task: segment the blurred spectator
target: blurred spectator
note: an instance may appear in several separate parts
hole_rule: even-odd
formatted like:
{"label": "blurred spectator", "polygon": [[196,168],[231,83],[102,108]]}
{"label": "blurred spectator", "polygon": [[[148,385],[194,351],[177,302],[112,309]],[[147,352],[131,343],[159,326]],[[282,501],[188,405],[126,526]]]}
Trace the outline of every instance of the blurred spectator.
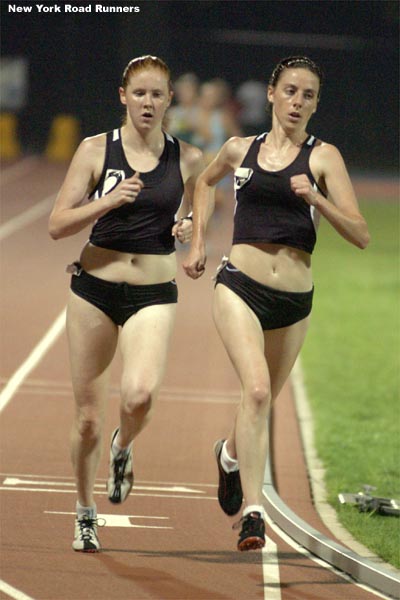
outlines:
{"label": "blurred spectator", "polygon": [[267,118],[266,109],[267,101],[265,89],[265,84],[255,80],[248,80],[241,84],[236,91],[236,98],[240,105],[238,117],[239,122],[243,131],[244,136],[256,135],[265,130],[267,123]]}
{"label": "blurred spectator", "polygon": [[243,134],[238,124],[233,107],[233,101],[230,86],[224,79],[216,78],[202,84],[200,87],[198,116],[196,130],[197,134],[192,142],[203,150],[207,162],[211,161],[224,143],[230,137]]}
{"label": "blurred spectator", "polygon": [[[200,87],[198,109],[198,116],[196,128],[196,134],[193,139],[193,144],[197,146],[203,150],[205,160],[207,164],[214,158],[226,140],[233,136],[243,135],[236,119],[235,101],[232,96],[230,85],[224,79],[215,78],[204,83]],[[229,200],[233,197],[233,178],[229,176],[220,181],[216,189],[214,221],[218,218],[222,206],[227,205]]]}
{"label": "blurred spectator", "polygon": [[169,133],[188,143],[193,143],[193,138],[198,112],[198,103],[199,81],[197,76],[192,73],[186,73],[178,78],[174,85],[174,94],[175,104],[169,110],[167,116],[167,126]]}

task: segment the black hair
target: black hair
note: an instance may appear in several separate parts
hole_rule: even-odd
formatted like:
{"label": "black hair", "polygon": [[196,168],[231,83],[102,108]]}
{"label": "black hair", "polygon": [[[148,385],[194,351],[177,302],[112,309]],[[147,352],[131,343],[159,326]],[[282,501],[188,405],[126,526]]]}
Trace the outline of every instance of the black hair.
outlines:
{"label": "black hair", "polygon": [[276,66],[272,73],[269,81],[269,85],[275,87],[278,82],[281,75],[284,69],[291,68],[303,68],[308,70],[315,74],[318,78],[320,84],[318,94],[318,99],[319,101],[323,81],[324,77],[322,70],[314,61],[309,58],[305,56],[291,56],[281,60]]}

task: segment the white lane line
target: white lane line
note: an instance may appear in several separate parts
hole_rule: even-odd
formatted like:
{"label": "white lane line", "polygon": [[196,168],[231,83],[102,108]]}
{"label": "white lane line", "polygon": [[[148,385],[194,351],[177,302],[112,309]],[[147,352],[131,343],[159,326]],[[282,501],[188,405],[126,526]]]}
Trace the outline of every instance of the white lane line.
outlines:
{"label": "white lane line", "polygon": [[281,600],[281,591],[280,580],[279,563],[277,545],[266,536],[266,543],[262,551],[262,565],[264,588],[264,600]]}
{"label": "white lane line", "polygon": [[[100,521],[103,520],[104,524],[99,526],[109,527],[130,528],[169,530],[174,529],[172,526],[162,525],[141,525],[132,523],[129,519],[169,520],[169,517],[157,516],[146,516],[126,515],[104,514],[99,513],[97,517]],[[76,512],[43,511],[47,514],[62,515],[69,515],[76,516]]]}
{"label": "white lane line", "polygon": [[56,319],[50,328],[28,357],[14,373],[0,394],[0,412],[2,411],[14,395],[27,376],[38,364],[63,331],[65,324],[66,309],[64,309]]}
{"label": "white lane line", "polygon": [[[215,496],[181,495],[168,492],[164,493],[139,493],[131,490],[130,496],[134,496],[156,498],[168,498],[192,500],[211,500],[215,502],[218,498]],[[76,494],[76,489],[43,488],[3,486],[0,486],[0,491],[13,492],[45,493],[57,494]],[[93,495],[107,495],[108,491],[99,491],[95,490]]]}
{"label": "white lane line", "polygon": [[[136,486],[136,482],[141,485],[176,486],[202,487],[217,488],[218,484],[214,484],[199,482],[180,482],[162,481],[138,480],[135,479],[135,488]],[[0,477],[11,478],[30,478],[36,480],[47,480],[51,479],[59,481],[75,481],[74,476],[61,476],[43,475],[20,473],[10,473],[0,472]],[[98,477],[96,481],[103,482],[103,488],[107,478]],[[95,486],[100,484],[96,483]]]}
{"label": "white lane line", "polygon": [[[290,546],[297,552],[326,570],[330,571],[340,578],[366,591],[371,594],[373,594],[377,597],[386,600],[391,600],[391,598],[364,584],[359,583],[347,574],[331,565],[310,552],[305,548],[299,544],[282,530],[279,526],[275,524],[269,516],[265,513],[265,518],[266,522],[271,528],[284,542]],[[265,600],[270,600],[270,596],[265,596]]]}
{"label": "white lane line", "polygon": [[[22,479],[15,477],[6,477],[2,483],[5,486],[16,486],[23,485],[27,486],[31,485],[36,486],[36,485],[49,486],[68,486],[75,487],[75,483],[71,482],[55,481]],[[194,489],[178,485],[168,486],[146,485],[135,484],[135,490],[148,491],[161,491],[176,492],[192,494],[205,494],[206,492],[202,490]],[[96,483],[94,487],[103,487],[103,485]]]}
{"label": "white lane line", "polygon": [[[166,516],[140,515],[122,515],[124,518],[145,519],[168,520],[171,518]],[[46,514],[65,515],[71,515],[76,516],[76,511],[50,511],[46,510],[42,512]],[[121,516],[121,515],[115,515],[103,514],[100,516],[104,518],[108,517],[112,517]]]}
{"label": "white lane line", "polygon": [[56,194],[52,194],[36,204],[29,209],[24,211],[0,226],[0,241],[5,239],[26,226],[29,225],[43,216],[49,213],[56,197]]}
{"label": "white lane line", "polygon": [[15,600],[35,600],[30,596],[26,594],[8,584],[2,580],[0,580],[0,591],[4,592],[7,595]]}

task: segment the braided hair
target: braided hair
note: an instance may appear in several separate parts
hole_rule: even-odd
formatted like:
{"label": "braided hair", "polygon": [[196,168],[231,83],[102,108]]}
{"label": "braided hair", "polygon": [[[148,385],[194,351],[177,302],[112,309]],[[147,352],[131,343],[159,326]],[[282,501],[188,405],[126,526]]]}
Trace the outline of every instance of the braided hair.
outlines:
{"label": "braided hair", "polygon": [[281,60],[276,66],[272,73],[269,81],[269,85],[275,87],[278,82],[281,75],[284,69],[291,68],[301,68],[309,70],[317,76],[320,84],[318,94],[318,100],[320,99],[321,87],[324,79],[322,69],[313,61],[309,58],[305,56],[291,56]]}

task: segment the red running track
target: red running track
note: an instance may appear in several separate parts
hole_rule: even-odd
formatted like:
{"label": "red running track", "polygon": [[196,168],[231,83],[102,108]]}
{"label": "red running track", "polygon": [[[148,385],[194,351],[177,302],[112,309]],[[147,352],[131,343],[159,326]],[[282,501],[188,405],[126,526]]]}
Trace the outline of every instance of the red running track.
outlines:
{"label": "red running track", "polygon": [[[195,282],[185,277],[181,269],[177,278],[180,296],[177,325],[172,343],[167,373],[152,422],[134,444],[135,485],[129,498],[120,508],[110,504],[105,493],[109,437],[118,416],[119,362],[114,367],[105,431],[104,452],[96,487],[96,499],[99,513],[105,516],[107,524],[100,532],[103,552],[94,556],[72,552],[75,494],[69,456],[69,434],[73,408],[65,335],[60,326],[60,334],[45,352],[39,345],[65,307],[68,285],[65,265],[77,258],[89,231],[54,243],[47,234],[47,220],[52,201],[65,173],[65,165],[54,165],[38,157],[3,166],[1,185],[2,224],[0,228],[2,293],[0,306],[1,314],[1,569],[0,598],[20,600],[107,600],[118,597],[128,600],[367,600],[381,596],[358,586],[303,553],[279,531],[268,527],[269,542],[264,552],[240,553],[236,551],[236,533],[231,527],[234,520],[223,515],[216,498],[217,471],[212,451],[214,441],[228,432],[238,398],[238,383],[211,319],[212,276],[222,254],[229,250],[231,230],[228,222],[233,205],[217,214],[211,228],[207,275]],[[283,499],[310,524],[328,534],[313,509],[291,391],[288,384],[277,403],[274,451],[277,488]],[[180,263],[184,255],[181,249],[177,255]]]}

